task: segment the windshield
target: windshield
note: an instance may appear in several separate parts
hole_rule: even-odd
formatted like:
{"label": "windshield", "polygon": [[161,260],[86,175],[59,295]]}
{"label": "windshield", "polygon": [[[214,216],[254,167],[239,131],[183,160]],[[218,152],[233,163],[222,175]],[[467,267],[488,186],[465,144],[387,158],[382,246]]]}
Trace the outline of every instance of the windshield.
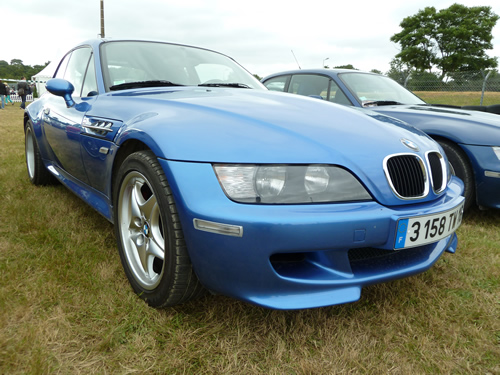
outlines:
{"label": "windshield", "polygon": [[[162,81],[167,86],[192,85],[200,85],[207,84],[211,86],[247,87],[257,89],[266,89],[259,81],[239,65],[227,56],[208,50],[180,45],[155,42],[131,41],[105,42],[101,47],[101,61],[104,81],[107,91],[113,86],[113,90],[137,87],[160,86]],[[140,83],[136,86],[123,84]]]}
{"label": "windshield", "polygon": [[390,78],[380,75],[361,73],[342,73],[338,75],[351,92],[359,101],[364,106],[377,105],[377,101],[383,104],[389,104],[392,102],[402,104],[426,104],[422,100]]}

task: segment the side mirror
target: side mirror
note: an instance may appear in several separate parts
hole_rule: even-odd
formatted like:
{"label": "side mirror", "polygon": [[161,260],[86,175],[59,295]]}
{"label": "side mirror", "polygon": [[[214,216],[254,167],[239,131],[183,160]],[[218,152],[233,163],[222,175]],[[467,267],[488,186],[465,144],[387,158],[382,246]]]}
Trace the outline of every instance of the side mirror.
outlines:
{"label": "side mirror", "polygon": [[73,107],[75,103],[71,96],[74,91],[74,87],[69,81],[62,79],[54,78],[47,81],[46,86],[47,91],[48,91],[54,95],[63,97],[65,101],[68,108]]}

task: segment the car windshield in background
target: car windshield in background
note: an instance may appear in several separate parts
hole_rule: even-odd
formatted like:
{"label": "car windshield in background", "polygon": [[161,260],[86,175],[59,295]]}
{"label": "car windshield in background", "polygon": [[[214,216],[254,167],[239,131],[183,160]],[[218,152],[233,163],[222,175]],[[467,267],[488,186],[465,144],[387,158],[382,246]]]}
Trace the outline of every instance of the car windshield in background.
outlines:
{"label": "car windshield in background", "polygon": [[234,61],[226,56],[209,50],[180,45],[152,42],[128,41],[104,43],[101,48],[103,76],[107,90],[120,90],[139,87],[147,87],[150,81],[149,87],[168,86],[201,86],[264,89],[260,82]]}
{"label": "car windshield in background", "polygon": [[343,73],[338,75],[349,89],[353,95],[355,95],[364,106],[402,104],[426,104],[426,103],[391,79],[383,76],[377,75],[358,73]]}

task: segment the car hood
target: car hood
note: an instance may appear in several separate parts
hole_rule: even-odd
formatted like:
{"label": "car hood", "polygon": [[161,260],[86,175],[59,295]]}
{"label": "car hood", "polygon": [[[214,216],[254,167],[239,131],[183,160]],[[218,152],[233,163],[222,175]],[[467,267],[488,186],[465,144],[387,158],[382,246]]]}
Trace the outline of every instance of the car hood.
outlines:
{"label": "car hood", "polygon": [[484,112],[428,105],[392,105],[370,108],[375,112],[394,117],[402,120],[417,127],[430,135],[441,135],[453,140],[458,143],[488,146],[500,146],[500,116],[493,114]]}
{"label": "car hood", "polygon": [[421,150],[436,149],[436,144],[421,132],[395,119],[378,114],[326,103],[313,99],[259,90],[235,89],[178,88],[173,89],[130,90],[100,96],[87,114],[107,118],[116,118],[116,106],[120,106],[121,120],[124,124],[123,130],[118,134],[116,141],[119,145],[130,137],[141,137],[151,147],[158,147],[155,151],[161,158],[191,161],[254,163],[343,163],[347,159],[371,159],[375,156],[384,157],[388,154],[411,151],[400,142],[400,138],[406,138],[420,145]]}
{"label": "car hood", "polygon": [[[388,155],[406,153],[417,154],[425,161],[427,152],[439,150],[439,145],[421,131],[395,119],[374,112],[337,105],[299,96],[258,90],[236,89],[191,89],[184,88],[172,90],[137,90],[99,96],[86,115],[114,119],[119,112],[123,125],[114,140],[118,145],[133,139],[145,143],[158,157],[175,161],[217,163],[280,164],[322,164],[339,165],[353,172],[377,199],[385,204],[401,204],[390,190],[383,168],[384,160]],[[403,138],[420,147],[418,151],[413,151],[402,143]],[[436,196],[430,195],[419,201],[432,200]]]}

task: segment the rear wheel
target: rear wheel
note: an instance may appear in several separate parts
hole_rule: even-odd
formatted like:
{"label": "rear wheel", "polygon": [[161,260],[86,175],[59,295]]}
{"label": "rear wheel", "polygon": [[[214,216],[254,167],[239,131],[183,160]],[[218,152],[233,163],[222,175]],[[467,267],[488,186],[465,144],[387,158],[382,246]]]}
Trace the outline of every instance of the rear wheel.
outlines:
{"label": "rear wheel", "polygon": [[36,140],[31,120],[28,120],[25,127],[25,154],[28,176],[32,184],[37,185],[47,185],[56,183],[56,179],[47,169],[43,163]]}
{"label": "rear wheel", "polygon": [[470,163],[466,155],[458,146],[451,142],[443,140],[439,140],[438,143],[442,146],[454,171],[454,174],[464,182],[465,187],[464,191],[465,203],[464,210],[468,210],[475,200],[475,180],[473,171]]}
{"label": "rear wheel", "polygon": [[114,197],[115,229],[121,261],[127,277],[135,292],[150,305],[158,308],[176,305],[205,294],[204,289],[195,274],[187,251],[180,222],[177,214],[176,207],[168,182],[154,154],[149,151],[140,151],[132,154],[125,159],[118,172]]}

